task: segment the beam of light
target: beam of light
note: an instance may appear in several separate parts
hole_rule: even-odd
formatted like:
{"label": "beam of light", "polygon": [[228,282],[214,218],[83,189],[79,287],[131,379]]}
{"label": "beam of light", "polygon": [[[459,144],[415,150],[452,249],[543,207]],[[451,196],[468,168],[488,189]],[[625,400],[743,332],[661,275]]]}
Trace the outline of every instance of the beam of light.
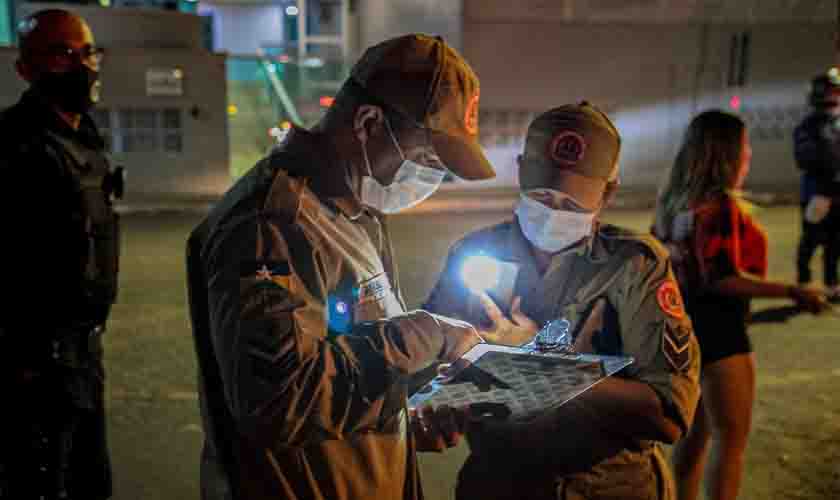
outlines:
{"label": "beam of light", "polygon": [[481,255],[468,257],[464,263],[461,270],[461,276],[464,282],[469,289],[475,292],[485,291],[498,286],[501,272],[500,266],[497,260],[487,256]]}

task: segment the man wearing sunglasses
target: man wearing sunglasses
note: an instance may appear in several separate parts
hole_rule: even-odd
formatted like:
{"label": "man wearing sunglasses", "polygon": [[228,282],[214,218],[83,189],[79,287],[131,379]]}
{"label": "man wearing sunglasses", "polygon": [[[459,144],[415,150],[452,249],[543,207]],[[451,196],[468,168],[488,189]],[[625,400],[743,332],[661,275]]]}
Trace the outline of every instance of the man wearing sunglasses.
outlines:
{"label": "man wearing sunglasses", "polygon": [[24,19],[19,26],[19,58],[15,68],[29,86],[17,104],[0,114],[0,171],[3,177],[0,199],[0,225],[4,234],[0,258],[5,267],[2,283],[4,300],[0,315],[0,383],[6,402],[0,422],[0,499],[70,499],[101,500],[111,497],[111,474],[107,447],[103,399],[104,381],[101,338],[117,291],[118,248],[119,240],[118,222],[111,200],[122,189],[105,156],[105,145],[87,111],[99,100],[99,65],[103,51],[95,47],[93,35],[84,20],[70,12],[52,9],[40,11]]}

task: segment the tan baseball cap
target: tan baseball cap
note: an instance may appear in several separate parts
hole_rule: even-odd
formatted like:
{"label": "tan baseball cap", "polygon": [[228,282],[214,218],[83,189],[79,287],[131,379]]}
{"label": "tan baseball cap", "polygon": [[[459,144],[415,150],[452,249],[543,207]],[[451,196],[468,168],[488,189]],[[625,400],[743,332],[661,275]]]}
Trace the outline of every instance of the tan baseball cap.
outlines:
{"label": "tan baseball cap", "polygon": [[584,101],[576,105],[566,105],[552,109],[541,114],[529,125],[524,151],[525,159],[539,159],[549,168],[576,173],[583,176],[608,181],[616,180],[618,173],[618,159],[621,143],[620,135],[611,120],[602,112],[590,103]]}
{"label": "tan baseball cap", "polygon": [[391,39],[369,48],[352,69],[350,77],[370,94],[384,104],[402,113],[430,131],[433,147],[446,166],[458,177],[469,180],[489,179],[495,176],[494,169],[483,153],[478,141],[479,80],[463,58],[441,38],[420,34],[411,34]]}

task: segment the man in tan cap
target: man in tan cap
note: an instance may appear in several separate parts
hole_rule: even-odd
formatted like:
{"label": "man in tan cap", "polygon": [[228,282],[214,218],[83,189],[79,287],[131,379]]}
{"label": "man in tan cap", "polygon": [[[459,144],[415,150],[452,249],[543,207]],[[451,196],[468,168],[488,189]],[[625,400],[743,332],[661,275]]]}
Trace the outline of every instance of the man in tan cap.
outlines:
{"label": "man in tan cap", "polygon": [[191,315],[199,363],[201,404],[206,438],[202,461],[202,498],[207,499],[421,499],[413,438],[407,432],[407,378],[438,361],[453,361],[482,339],[472,326],[422,311],[406,312],[399,290],[391,244],[382,216],[417,204],[435,191],[448,171],[464,179],[486,179],[495,175],[477,143],[479,84],[466,62],[439,38],[410,34],[370,48],[356,65],[323,120],[311,130],[293,128],[280,146],[239,180],[190,236],[187,252]]}
{"label": "man in tan cap", "polygon": [[[452,248],[443,273],[424,308],[484,326],[513,346],[532,340],[540,326],[554,319],[566,325],[577,352],[633,356],[635,363],[567,404],[526,424],[471,418],[453,410],[423,411],[414,424],[421,448],[437,450],[457,442],[458,433],[465,430],[472,453],[459,474],[457,499],[672,499],[672,482],[658,442],[674,443],[689,427],[698,398],[699,351],[665,251],[653,238],[597,221],[618,185],[619,134],[607,116],[588,103],[558,107],[542,114],[529,127],[524,154],[519,157],[521,197],[513,220],[469,234]],[[460,271],[470,255],[492,256],[515,269],[510,303],[500,303],[497,289],[471,291]]]}

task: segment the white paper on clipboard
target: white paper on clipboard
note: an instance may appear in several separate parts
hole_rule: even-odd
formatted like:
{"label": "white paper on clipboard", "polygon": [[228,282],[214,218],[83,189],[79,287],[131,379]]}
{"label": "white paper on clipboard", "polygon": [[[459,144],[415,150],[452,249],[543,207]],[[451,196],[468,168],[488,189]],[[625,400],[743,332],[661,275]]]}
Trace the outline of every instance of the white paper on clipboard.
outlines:
{"label": "white paper on clipboard", "polygon": [[449,378],[437,377],[414,393],[409,400],[410,407],[447,405],[453,407],[469,406],[501,410],[501,417],[513,420],[527,420],[560,406],[583,393],[605,378],[633,363],[633,358],[627,357],[584,354],[562,354],[542,353],[529,349],[486,344],[479,344],[464,355],[466,367]]}

